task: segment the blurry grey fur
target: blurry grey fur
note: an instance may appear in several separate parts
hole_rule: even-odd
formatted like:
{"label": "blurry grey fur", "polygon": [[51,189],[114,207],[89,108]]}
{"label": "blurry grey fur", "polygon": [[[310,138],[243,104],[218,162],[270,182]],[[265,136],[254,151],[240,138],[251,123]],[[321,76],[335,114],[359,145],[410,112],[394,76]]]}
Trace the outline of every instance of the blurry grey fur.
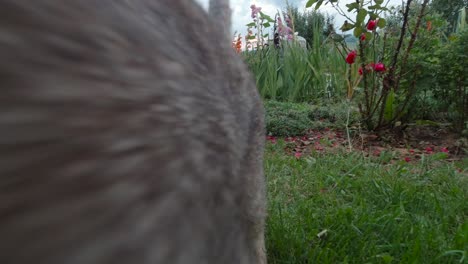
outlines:
{"label": "blurry grey fur", "polygon": [[5,264],[156,264],[185,264],[190,263],[219,264],[266,263],[263,238],[265,211],[265,186],[262,168],[264,136],[263,108],[252,78],[239,57],[231,50],[230,42],[200,7],[189,0],[79,0],[73,1],[51,0],[1,0],[0,16],[0,263]]}
{"label": "blurry grey fur", "polygon": [[226,36],[231,37],[231,29],[230,31],[231,23],[231,10],[229,4],[229,0],[210,0],[209,3],[209,14],[212,19],[213,19],[213,23],[217,23]]}

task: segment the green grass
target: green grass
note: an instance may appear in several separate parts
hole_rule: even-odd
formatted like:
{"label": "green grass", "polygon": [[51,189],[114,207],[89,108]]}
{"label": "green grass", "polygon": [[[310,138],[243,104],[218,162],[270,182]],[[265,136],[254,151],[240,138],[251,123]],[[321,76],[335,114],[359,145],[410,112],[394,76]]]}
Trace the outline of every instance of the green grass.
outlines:
{"label": "green grass", "polygon": [[284,49],[280,50],[273,48],[266,49],[253,52],[245,52],[243,56],[252,73],[255,77],[256,83],[262,98],[266,99],[293,102],[302,102],[319,101],[343,98],[346,91],[347,90],[343,88],[345,84],[345,78],[346,64],[340,54],[331,46],[317,39],[313,49],[306,50],[295,44],[285,44]]}
{"label": "green grass", "polygon": [[267,240],[268,260],[270,264],[281,263],[299,264],[306,263],[468,263],[468,205],[467,201],[468,185],[467,176],[457,172],[455,166],[449,163],[441,163],[437,166],[401,163],[390,165],[381,164],[378,159],[365,158],[358,154],[316,154],[298,159],[284,152],[284,142],[280,140],[277,144],[268,143],[265,158],[265,171],[268,183],[269,216],[267,222]]}

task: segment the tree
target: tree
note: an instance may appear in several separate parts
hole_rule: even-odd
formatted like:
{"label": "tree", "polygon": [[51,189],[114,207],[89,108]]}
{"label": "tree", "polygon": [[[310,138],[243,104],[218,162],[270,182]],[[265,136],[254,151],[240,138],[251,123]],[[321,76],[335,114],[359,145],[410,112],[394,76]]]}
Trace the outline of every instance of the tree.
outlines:
{"label": "tree", "polygon": [[448,22],[449,26],[448,27],[448,31],[453,33],[454,27],[458,18],[458,13],[460,9],[468,7],[468,0],[433,0],[430,6],[431,9],[441,14]]}

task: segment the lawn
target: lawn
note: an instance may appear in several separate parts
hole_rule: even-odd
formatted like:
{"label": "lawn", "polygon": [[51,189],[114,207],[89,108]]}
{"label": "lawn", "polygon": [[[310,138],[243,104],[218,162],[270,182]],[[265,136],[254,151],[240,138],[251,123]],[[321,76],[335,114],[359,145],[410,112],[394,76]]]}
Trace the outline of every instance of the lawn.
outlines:
{"label": "lawn", "polygon": [[[265,156],[265,171],[268,188],[268,213],[266,237],[269,264],[336,263],[422,263],[468,263],[468,61],[466,56],[468,39],[466,1],[413,1],[402,1],[391,8],[382,0],[347,2],[349,17],[338,8],[338,1],[308,0],[305,12],[289,4],[276,14],[259,12],[260,6],[252,6],[252,21],[245,39],[262,36],[270,26],[277,39],[274,45],[259,48],[254,52],[246,52],[242,55],[253,75],[266,109],[267,146]],[[339,33],[325,16],[315,12],[328,3],[345,19]],[[293,35],[297,31],[298,35],[306,38],[308,46],[304,50]],[[349,45],[347,40],[354,40],[355,45]],[[444,11],[449,5],[451,14]]]}
{"label": "lawn", "polygon": [[291,143],[278,139],[267,143],[265,159],[265,172],[268,184],[268,194],[267,247],[269,263],[360,263],[468,263],[468,205],[467,201],[468,183],[466,160],[456,163],[438,159],[436,155],[422,154],[417,161],[407,162],[400,160],[389,163],[384,154],[367,157],[358,151],[347,154],[345,150],[328,153],[317,151],[306,152],[299,157],[286,150]]}

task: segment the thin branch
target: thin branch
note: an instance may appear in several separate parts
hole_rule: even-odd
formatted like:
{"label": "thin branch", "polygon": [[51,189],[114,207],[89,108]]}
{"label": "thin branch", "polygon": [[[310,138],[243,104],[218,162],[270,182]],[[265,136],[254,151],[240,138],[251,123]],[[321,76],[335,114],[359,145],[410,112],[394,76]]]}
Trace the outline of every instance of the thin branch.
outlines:
{"label": "thin branch", "polygon": [[[413,33],[411,34],[411,38],[405,52],[402,62],[400,70],[400,72],[403,72],[408,60],[410,52],[413,47],[417,37],[418,30],[419,30],[424,13],[426,7],[429,2],[429,0],[424,0],[424,1],[421,6],[421,10],[419,15],[418,15],[416,24]],[[401,80],[401,74],[397,75],[395,83],[395,90],[398,88],[400,80]]]}
{"label": "thin branch", "polygon": [[403,23],[401,33],[398,42],[392,61],[391,66],[389,71],[393,73],[394,70],[396,66],[398,59],[399,53],[403,44],[404,37],[406,33],[406,30],[408,21],[410,6],[412,0],[408,0],[405,10],[403,18]]}
{"label": "thin branch", "polygon": [[346,14],[341,8],[341,7],[338,6],[340,5],[336,5],[332,2],[330,2],[332,6],[340,15],[345,17],[350,21],[353,23],[355,23],[355,21],[348,16]]}

